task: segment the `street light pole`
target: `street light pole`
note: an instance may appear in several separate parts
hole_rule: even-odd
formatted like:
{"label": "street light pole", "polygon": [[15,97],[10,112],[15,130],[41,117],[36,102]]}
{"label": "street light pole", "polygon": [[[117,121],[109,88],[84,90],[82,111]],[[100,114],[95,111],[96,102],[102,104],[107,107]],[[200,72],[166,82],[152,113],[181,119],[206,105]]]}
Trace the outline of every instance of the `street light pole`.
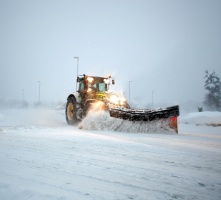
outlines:
{"label": "street light pole", "polygon": [[20,89],[22,90],[22,109],[24,105],[24,89]]}
{"label": "street light pole", "polygon": [[41,81],[38,81],[39,85],[39,105],[40,103],[40,91]]}
{"label": "street light pole", "polygon": [[153,107],[153,95],[154,91],[152,91],[152,109]]}
{"label": "street light pole", "polygon": [[[78,74],[79,62],[79,57],[75,57],[73,58],[77,59],[77,76],[78,78]],[[76,81],[76,92],[77,90],[77,79]]]}
{"label": "street light pole", "polygon": [[129,81],[129,105],[130,103],[130,83],[134,81]]}

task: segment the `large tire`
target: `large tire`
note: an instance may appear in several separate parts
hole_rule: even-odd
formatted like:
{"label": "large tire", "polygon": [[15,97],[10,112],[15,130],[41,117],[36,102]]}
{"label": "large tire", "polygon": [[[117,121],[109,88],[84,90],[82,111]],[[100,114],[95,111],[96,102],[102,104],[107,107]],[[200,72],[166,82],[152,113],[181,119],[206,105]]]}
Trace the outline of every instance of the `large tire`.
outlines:
{"label": "large tire", "polygon": [[77,123],[78,121],[76,114],[77,112],[76,102],[74,98],[68,98],[66,106],[65,116],[66,114],[66,120],[69,125],[73,125]]}

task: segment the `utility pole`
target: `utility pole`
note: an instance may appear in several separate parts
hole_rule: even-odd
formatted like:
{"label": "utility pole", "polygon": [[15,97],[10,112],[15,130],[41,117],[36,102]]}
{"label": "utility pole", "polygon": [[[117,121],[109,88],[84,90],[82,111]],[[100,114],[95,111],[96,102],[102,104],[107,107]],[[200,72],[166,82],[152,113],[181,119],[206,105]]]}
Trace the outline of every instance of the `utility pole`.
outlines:
{"label": "utility pole", "polygon": [[[78,74],[79,62],[79,57],[75,57],[73,58],[77,59],[77,76],[78,78]],[[76,93],[77,91],[77,78],[76,80]]]}
{"label": "utility pole", "polygon": [[130,103],[130,83],[134,81],[129,81],[129,105]]}

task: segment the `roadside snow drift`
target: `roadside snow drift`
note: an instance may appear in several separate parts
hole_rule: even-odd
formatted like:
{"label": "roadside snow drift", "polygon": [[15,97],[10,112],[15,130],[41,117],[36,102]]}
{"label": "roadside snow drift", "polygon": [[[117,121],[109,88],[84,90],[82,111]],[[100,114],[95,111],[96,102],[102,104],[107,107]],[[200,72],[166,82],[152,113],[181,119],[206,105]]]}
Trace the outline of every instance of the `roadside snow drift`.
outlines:
{"label": "roadside snow drift", "polygon": [[205,112],[190,113],[184,116],[181,116],[180,119],[182,123],[201,125],[216,126],[221,126],[221,112],[207,112],[209,111]]}

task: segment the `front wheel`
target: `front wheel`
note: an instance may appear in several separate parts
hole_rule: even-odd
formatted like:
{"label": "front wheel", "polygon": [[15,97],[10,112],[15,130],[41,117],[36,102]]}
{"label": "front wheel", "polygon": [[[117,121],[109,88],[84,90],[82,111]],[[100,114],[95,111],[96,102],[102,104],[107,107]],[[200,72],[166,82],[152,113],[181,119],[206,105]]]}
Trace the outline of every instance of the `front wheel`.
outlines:
{"label": "front wheel", "polygon": [[77,115],[76,116],[77,111],[76,102],[74,98],[69,98],[67,101],[65,115],[66,113],[66,120],[69,125],[72,125],[77,123],[78,122]]}

